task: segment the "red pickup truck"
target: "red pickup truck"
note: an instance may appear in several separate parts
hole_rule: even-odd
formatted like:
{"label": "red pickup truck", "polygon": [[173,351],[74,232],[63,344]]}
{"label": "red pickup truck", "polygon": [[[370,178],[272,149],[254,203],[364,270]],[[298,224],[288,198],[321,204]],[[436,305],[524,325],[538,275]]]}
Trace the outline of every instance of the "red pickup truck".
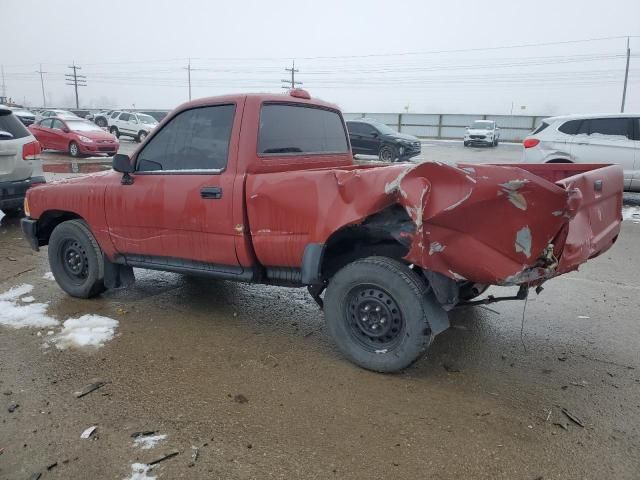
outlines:
{"label": "red pickup truck", "polygon": [[[47,245],[51,269],[59,285],[71,296],[88,298],[110,288],[131,285],[136,267],[250,282],[306,287],[325,312],[328,329],[341,351],[354,363],[374,371],[394,372],[411,364],[425,352],[436,335],[449,327],[447,311],[458,306],[525,298],[530,287],[537,287],[550,278],[572,270],[611,247],[620,231],[623,177],[619,166],[574,164],[448,165],[438,163],[354,165],[344,121],[337,106],[310,98],[304,90],[294,90],[287,95],[247,94],[208,98],[186,103],[170,113],[130,157],[119,154],[114,157],[112,171],[40,185],[28,191],[22,228],[33,249]],[[474,299],[490,285],[518,285],[518,293],[511,297]]]}

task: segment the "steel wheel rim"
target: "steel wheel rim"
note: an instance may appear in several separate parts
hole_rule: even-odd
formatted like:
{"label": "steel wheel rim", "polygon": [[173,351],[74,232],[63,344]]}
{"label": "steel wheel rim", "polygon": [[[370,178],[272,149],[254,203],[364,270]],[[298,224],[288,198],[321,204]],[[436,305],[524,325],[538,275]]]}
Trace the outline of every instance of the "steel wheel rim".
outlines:
{"label": "steel wheel rim", "polygon": [[353,339],[362,347],[369,352],[378,353],[382,350],[387,350],[396,346],[401,340],[405,330],[405,323],[398,303],[383,289],[374,285],[362,285],[353,289],[347,294],[345,315],[348,330]]}
{"label": "steel wheel rim", "polygon": [[383,147],[381,154],[383,161],[391,161],[392,159],[392,153],[390,148],[386,147],[384,149]]}
{"label": "steel wheel rim", "polygon": [[60,260],[65,274],[73,283],[80,284],[84,283],[88,276],[89,265],[88,256],[85,250],[77,240],[73,239],[66,239],[63,243],[60,249]]}
{"label": "steel wheel rim", "polygon": [[78,151],[78,148],[76,144],[71,144],[70,148],[70,152],[73,156],[77,155]]}

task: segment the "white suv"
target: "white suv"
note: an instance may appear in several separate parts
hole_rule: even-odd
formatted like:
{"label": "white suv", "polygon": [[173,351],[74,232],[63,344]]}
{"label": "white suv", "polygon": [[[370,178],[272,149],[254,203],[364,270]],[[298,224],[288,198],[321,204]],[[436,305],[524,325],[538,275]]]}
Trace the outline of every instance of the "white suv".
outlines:
{"label": "white suv", "polygon": [[523,141],[524,148],[523,161],[529,163],[613,163],[621,165],[624,170],[625,190],[640,191],[640,114],[603,114],[601,115],[574,115],[548,118]]}
{"label": "white suv", "polygon": [[158,123],[156,119],[146,114],[131,112],[119,112],[115,111],[111,115],[107,120],[110,132],[118,138],[122,135],[131,137],[139,142],[143,142],[151,131]]}
{"label": "white suv", "polygon": [[42,161],[39,157],[41,150],[40,144],[8,107],[0,106],[0,209],[7,215],[18,215],[21,211],[27,189],[36,184],[45,182],[42,167]]}

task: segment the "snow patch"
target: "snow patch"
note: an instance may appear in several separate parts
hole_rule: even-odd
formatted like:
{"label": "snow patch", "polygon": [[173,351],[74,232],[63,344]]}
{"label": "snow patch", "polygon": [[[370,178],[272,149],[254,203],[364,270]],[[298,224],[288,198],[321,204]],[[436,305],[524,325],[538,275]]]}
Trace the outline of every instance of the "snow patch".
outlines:
{"label": "snow patch", "polygon": [[152,467],[146,464],[140,463],[133,463],[131,466],[131,476],[127,477],[122,480],[154,480],[158,477],[154,476],[147,475]]}
{"label": "snow patch", "polygon": [[146,450],[153,448],[159,443],[167,438],[167,434],[158,434],[160,435],[144,436],[139,437],[134,440],[134,445]]}
{"label": "snow patch", "polygon": [[34,302],[35,298],[32,296],[26,296],[19,299],[24,303],[30,303]]}
{"label": "snow patch", "polygon": [[55,279],[52,273],[53,272],[46,272],[43,276],[42,278],[45,279],[53,281],[55,281]]}
{"label": "snow patch", "polygon": [[43,328],[58,325],[59,322],[46,314],[47,307],[47,303],[29,303],[25,305],[20,305],[17,303],[19,298],[33,290],[33,286],[28,284],[24,284],[13,288],[8,291],[0,294],[0,324],[9,327],[17,329],[24,328]]}
{"label": "snow patch", "polygon": [[119,322],[111,318],[93,314],[86,314],[78,318],[72,318],[64,321],[62,331],[52,339],[58,349],[63,350],[72,347],[102,347],[105,343],[113,338]]}

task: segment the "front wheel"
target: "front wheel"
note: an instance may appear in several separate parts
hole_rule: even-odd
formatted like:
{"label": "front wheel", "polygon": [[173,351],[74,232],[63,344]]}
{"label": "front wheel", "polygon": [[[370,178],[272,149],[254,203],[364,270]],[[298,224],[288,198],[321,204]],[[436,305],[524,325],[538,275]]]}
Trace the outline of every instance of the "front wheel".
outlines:
{"label": "front wheel", "polygon": [[395,148],[390,145],[384,145],[379,151],[379,160],[385,162],[393,162],[398,156]]}
{"label": "front wheel", "polygon": [[113,135],[117,138],[119,138],[120,137],[120,133],[117,127],[111,127],[110,132]]}
{"label": "front wheel", "polygon": [[96,118],[95,122],[98,126],[102,128],[107,127],[107,120],[101,117],[97,119]]}
{"label": "front wheel", "polygon": [[48,254],[50,266],[55,279],[62,289],[71,296],[82,298],[89,298],[97,295],[105,290],[104,283],[104,268],[102,252],[95,238],[85,222],[81,220],[70,220],[62,223],[54,228],[49,241]]}
{"label": "front wheel", "polygon": [[433,340],[427,313],[431,307],[425,282],[405,264],[387,257],[369,257],[349,264],[343,268],[330,280],[324,300],[324,307],[328,331],[343,354],[354,363],[366,369],[381,372],[396,372],[409,366],[423,355]]}
{"label": "front wheel", "polygon": [[141,143],[144,142],[148,134],[144,131],[140,131],[137,138],[137,141]]}
{"label": "front wheel", "polygon": [[463,143],[464,147],[468,147],[469,146],[469,142],[465,141]]}
{"label": "front wheel", "polygon": [[496,147],[498,146],[498,140],[496,137],[493,141],[493,146]]}
{"label": "front wheel", "polygon": [[80,156],[80,150],[78,145],[76,142],[72,141],[69,145],[69,153],[72,157],[76,158]]}

